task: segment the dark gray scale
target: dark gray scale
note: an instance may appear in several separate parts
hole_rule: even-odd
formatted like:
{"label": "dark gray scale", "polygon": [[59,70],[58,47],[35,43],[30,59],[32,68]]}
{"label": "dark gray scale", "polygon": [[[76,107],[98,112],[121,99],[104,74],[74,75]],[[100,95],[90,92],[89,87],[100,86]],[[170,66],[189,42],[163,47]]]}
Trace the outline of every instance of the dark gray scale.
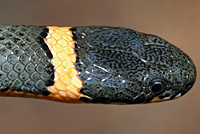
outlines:
{"label": "dark gray scale", "polygon": [[24,91],[30,93],[48,95],[49,93],[45,88],[54,84],[53,78],[54,70],[53,66],[51,63],[52,55],[50,51],[44,41],[44,38],[47,36],[48,30],[45,26],[29,26],[19,25],[21,26],[13,25],[0,25],[0,69],[1,67],[0,74],[0,91],[3,92],[7,91],[9,88],[15,91]]}
{"label": "dark gray scale", "polygon": [[116,27],[77,27],[71,28],[76,45],[75,49],[77,56],[75,66],[79,72],[79,76],[83,82],[83,87],[80,91],[85,95],[89,97],[81,99],[87,102],[93,102],[110,103],[114,102],[135,103],[150,102],[154,97],[158,97],[161,99],[172,99],[180,96],[186,93],[194,84],[196,77],[196,69],[191,59],[186,54],[176,47],[172,45],[158,36],[141,33],[129,29]]}

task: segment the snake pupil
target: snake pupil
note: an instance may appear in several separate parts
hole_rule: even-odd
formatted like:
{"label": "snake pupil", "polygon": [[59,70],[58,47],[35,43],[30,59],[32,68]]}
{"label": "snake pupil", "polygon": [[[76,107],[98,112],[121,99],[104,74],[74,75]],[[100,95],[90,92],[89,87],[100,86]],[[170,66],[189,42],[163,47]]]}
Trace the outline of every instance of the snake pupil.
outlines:
{"label": "snake pupil", "polygon": [[160,92],[163,88],[163,87],[162,83],[158,82],[155,82],[151,89],[153,93],[157,93]]}

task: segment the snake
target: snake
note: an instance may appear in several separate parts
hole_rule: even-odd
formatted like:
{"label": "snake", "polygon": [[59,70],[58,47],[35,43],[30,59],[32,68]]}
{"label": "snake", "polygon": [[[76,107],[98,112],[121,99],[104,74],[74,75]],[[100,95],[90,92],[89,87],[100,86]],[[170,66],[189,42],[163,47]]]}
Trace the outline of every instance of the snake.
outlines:
{"label": "snake", "polygon": [[114,104],[143,104],[155,102],[161,102],[167,100],[172,100],[181,96],[188,92],[194,84],[196,79],[196,69],[194,64],[190,57],[177,47],[171,44],[165,40],[155,35],[142,33],[127,28],[103,26],[86,26],[68,27],[46,26],[18,25],[0,25],[0,96],[36,98],[68,103],[91,103]]}

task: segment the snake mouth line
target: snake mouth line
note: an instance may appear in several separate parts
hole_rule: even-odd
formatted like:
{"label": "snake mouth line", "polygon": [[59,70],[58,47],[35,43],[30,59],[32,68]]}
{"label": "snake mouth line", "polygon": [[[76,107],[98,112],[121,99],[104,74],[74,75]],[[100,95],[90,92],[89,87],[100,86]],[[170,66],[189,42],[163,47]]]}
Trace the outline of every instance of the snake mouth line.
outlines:
{"label": "snake mouth line", "polygon": [[170,97],[166,97],[162,99],[161,99],[158,97],[154,97],[150,102],[150,103],[155,102],[159,102],[168,100],[172,100],[171,99]]}
{"label": "snake mouth line", "polygon": [[[154,97],[150,102],[160,102],[164,101],[171,100],[171,97],[166,97],[162,99],[158,98],[160,97],[158,96]],[[182,96],[180,92],[179,94],[174,97],[173,99],[176,99]]]}

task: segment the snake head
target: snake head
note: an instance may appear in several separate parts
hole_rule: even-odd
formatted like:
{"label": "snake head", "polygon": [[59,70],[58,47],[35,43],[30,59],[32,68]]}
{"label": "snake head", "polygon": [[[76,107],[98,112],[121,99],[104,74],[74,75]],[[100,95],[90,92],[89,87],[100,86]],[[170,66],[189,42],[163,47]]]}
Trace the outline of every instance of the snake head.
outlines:
{"label": "snake head", "polygon": [[[162,65],[163,62],[160,62],[158,66],[157,67],[158,70],[153,72],[149,71],[151,75],[151,83],[149,83],[148,87],[151,91],[151,93],[150,94],[146,96],[147,100],[146,102],[157,102],[166,100],[170,100],[181,97],[182,96],[190,90],[194,84],[196,79],[196,69],[194,64],[190,57],[181,50],[175,46],[167,42],[160,38],[155,36],[154,39],[162,40],[166,46],[165,51],[167,53],[167,57],[163,57],[168,58],[168,62],[164,62],[169,64]],[[150,66],[149,70],[154,70],[155,63],[154,65],[150,65]],[[153,40],[151,36],[149,40]],[[161,61],[164,61],[160,56]]]}
{"label": "snake head", "polygon": [[130,29],[115,27],[77,27],[72,29],[76,42],[76,53],[78,58],[75,65],[79,73],[78,75],[83,82],[83,88],[79,91],[85,96],[80,99],[87,99],[84,101],[99,103],[129,103],[127,104],[142,103],[155,102],[177,98],[181,96],[191,89],[196,79],[196,69],[191,59],[181,50],[158,36],[141,33]]}
{"label": "snake head", "polygon": [[151,89],[155,94],[159,94],[150,101],[152,102],[161,101],[174,99],[178,98],[182,96],[190,90],[194,84],[196,79],[196,69],[194,64],[190,57],[182,51],[176,47],[172,45],[169,46],[169,47],[171,51],[171,66],[169,69],[169,71],[171,75],[171,79],[167,80],[163,80],[159,79],[153,81],[152,84]]}

